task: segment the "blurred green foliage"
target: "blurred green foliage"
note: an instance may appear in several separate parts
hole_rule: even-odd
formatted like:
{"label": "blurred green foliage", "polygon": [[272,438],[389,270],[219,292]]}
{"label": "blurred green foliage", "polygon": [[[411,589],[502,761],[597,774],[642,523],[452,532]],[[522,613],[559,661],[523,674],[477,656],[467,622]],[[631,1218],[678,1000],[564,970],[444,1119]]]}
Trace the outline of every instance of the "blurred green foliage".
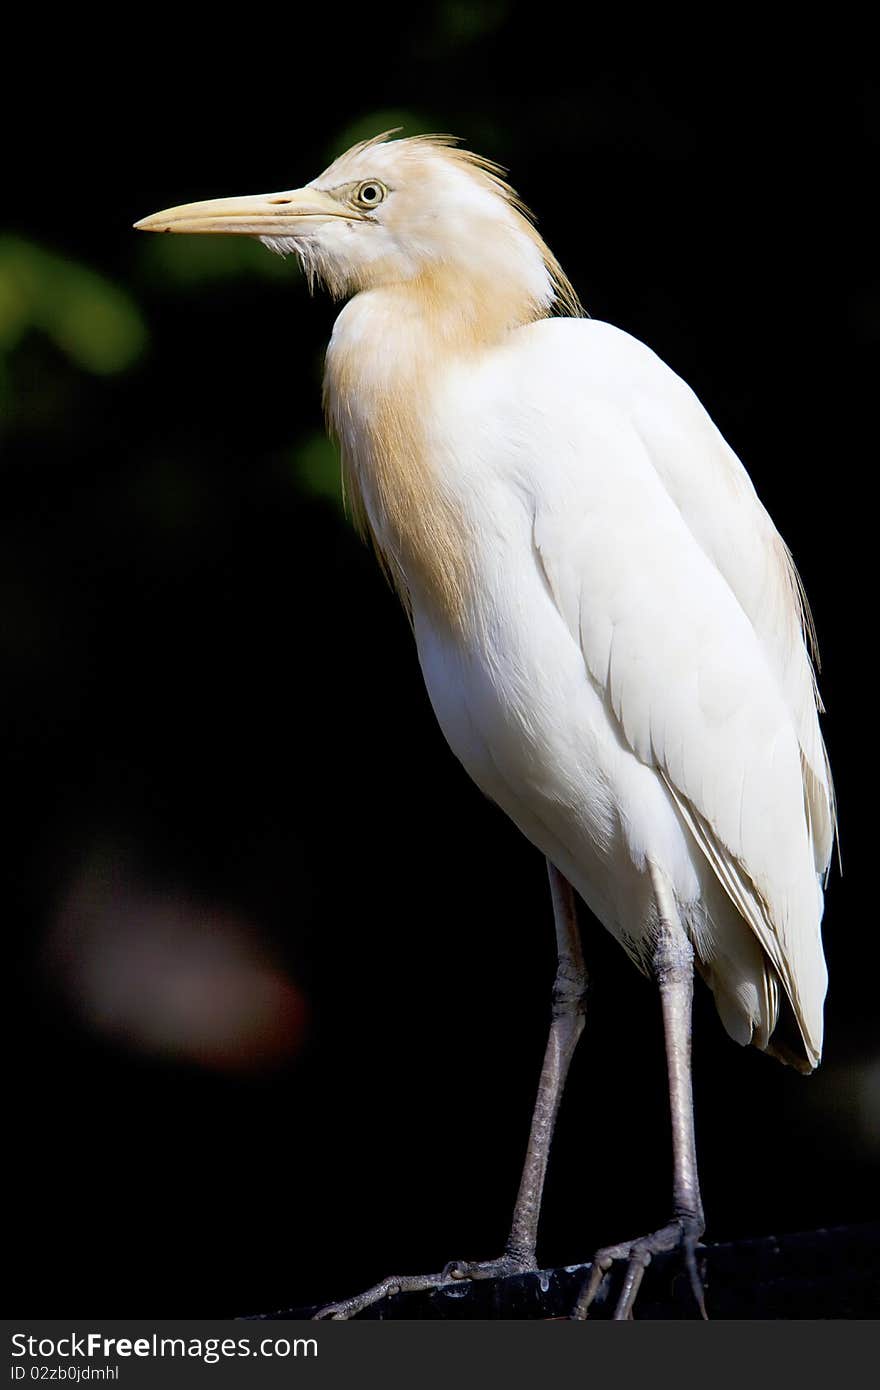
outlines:
{"label": "blurred green foliage", "polygon": [[450,45],[459,46],[466,45],[494,31],[504,21],[509,7],[505,0],[486,0],[481,4],[475,4],[470,0],[447,0],[438,10],[438,30]]}
{"label": "blurred green foliage", "polygon": [[102,376],[124,371],[140,357],[149,336],[143,317],[132,297],[102,274],[23,238],[6,236],[0,238],[0,355],[10,354],[32,329],[45,334],[77,368]]}
{"label": "blurred green foliage", "polygon": [[323,432],[316,431],[305,439],[293,454],[293,474],[300,488],[307,494],[329,500],[342,507],[343,498],[339,457],[336,448]]}
{"label": "blurred green foliage", "polygon": [[174,287],[194,287],[250,276],[269,280],[290,279],[290,273],[284,258],[270,252],[255,239],[235,236],[195,237],[169,235],[165,236],[141,236],[137,248],[137,266],[145,280],[152,284],[164,284]]}
{"label": "blurred green foliage", "polygon": [[358,142],[372,138],[385,131],[399,131],[404,137],[443,131],[444,121],[433,119],[427,113],[401,108],[384,108],[366,113],[347,125],[333,137],[327,146],[327,158],[330,162]]}

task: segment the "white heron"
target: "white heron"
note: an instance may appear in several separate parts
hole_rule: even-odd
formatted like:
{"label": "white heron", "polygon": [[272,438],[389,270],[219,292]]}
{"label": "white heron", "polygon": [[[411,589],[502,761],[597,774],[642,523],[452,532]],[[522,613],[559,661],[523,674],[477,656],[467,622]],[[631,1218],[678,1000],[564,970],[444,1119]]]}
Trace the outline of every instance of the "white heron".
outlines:
{"label": "white heron", "polygon": [[510,1236],[501,1259],[448,1265],[440,1274],[393,1277],[323,1313],[347,1318],[389,1292],[534,1268],[537,1227],[550,1140],[568,1065],[583,1024],[586,978],[575,916],[575,893],[659,987],[667,1057],[673,1145],[672,1212],[659,1231],[599,1251],[575,1313],[583,1317],[615,1260],[627,1264],[615,1316],[630,1317],[642,1274],[653,1253],[682,1247],[702,1307],[694,1250],[704,1228],[694,1137],[690,1051],[693,967],[710,987],[727,1033],[809,1072],[820,1062],[827,977],[819,928],[835,830],[835,807],[810,650],[811,620],[791,557],[741,464],[689,387],[645,345],[609,324],[583,317],[572,287],[498,167],[439,135],[397,139],[389,132],[351,148],[308,185],[293,191],[199,202],[163,211],[136,224],[141,230],[249,235],[300,258],[307,275],[347,302],[336,320],[326,358],[325,403],[329,426],[340,445],[346,494],[358,525],[370,537],[410,616],[424,680],[442,732],[471,777],[548,859],[558,950],[552,1024]]}

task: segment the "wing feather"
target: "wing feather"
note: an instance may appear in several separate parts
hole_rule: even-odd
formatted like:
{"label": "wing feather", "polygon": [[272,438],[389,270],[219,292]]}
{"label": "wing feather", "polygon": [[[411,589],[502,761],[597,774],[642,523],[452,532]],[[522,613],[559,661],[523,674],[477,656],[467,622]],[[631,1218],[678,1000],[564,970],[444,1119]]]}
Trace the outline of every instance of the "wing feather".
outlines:
{"label": "wing feather", "polygon": [[817,872],[827,875],[837,830],[836,806],[829,762],[817,715],[822,711],[814,665],[819,666],[815,627],[806,594],[790,551],[758,497],[743,464],[724,439],[691,389],[652,354],[657,370],[659,394],[644,393],[635,405],[635,417],[656,471],[698,543],[726,581],[750,621],[778,681],[791,714],[803,757],[803,790]]}
{"label": "wing feather", "polygon": [[738,912],[753,931],[790,1002],[810,1065],[817,1065],[822,1044],[822,1009],[827,979],[820,935],[822,896],[817,874],[826,871],[834,833],[834,805],[827,759],[818,724],[815,680],[805,641],[805,613],[791,560],[744,471],[690,391],[650,353],[660,382],[634,392],[624,407],[600,395],[567,423],[566,460],[552,469],[557,486],[545,486],[535,501],[534,542],[552,596],[582,650],[587,669],[633,754],[661,775],[675,806]]}

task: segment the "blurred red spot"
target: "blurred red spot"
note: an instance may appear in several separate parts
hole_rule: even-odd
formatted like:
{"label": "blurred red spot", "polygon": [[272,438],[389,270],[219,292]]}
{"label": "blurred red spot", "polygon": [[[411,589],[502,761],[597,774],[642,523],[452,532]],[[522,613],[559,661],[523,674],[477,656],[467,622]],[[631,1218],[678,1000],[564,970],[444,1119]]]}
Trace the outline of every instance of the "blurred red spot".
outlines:
{"label": "blurred red spot", "polygon": [[138,1050],[166,1055],[227,1073],[248,1074],[270,1069],[293,1057],[300,1050],[308,1027],[308,1005],[303,994],[271,955],[258,928],[241,918],[177,894],[152,890],[136,880],[124,863],[89,863],[72,883],[49,934],[47,963],[81,1018],[94,1029]]}

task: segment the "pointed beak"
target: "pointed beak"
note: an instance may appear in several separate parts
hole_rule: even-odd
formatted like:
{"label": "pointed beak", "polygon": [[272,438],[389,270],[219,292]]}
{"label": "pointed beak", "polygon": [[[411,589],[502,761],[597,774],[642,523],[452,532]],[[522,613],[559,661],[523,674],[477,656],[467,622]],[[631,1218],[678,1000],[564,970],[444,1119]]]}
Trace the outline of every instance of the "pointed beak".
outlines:
{"label": "pointed beak", "polygon": [[350,221],[361,221],[359,215],[319,189],[307,187],[287,192],[216,199],[176,206],[148,216],[134,224],[135,229],[144,231],[201,234],[212,233],[276,237],[295,236],[311,223],[330,218],[343,218]]}

